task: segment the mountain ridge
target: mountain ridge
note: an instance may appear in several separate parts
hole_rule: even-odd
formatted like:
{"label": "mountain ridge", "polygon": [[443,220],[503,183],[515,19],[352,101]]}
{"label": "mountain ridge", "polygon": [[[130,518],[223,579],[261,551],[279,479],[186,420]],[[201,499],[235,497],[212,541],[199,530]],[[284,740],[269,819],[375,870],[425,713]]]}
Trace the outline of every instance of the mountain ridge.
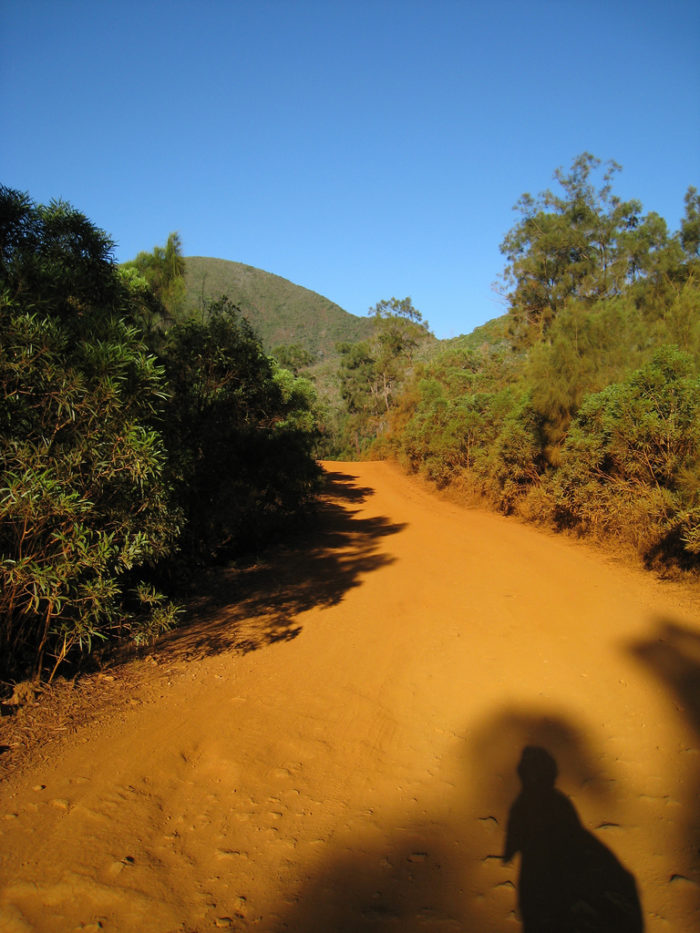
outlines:
{"label": "mountain ridge", "polygon": [[226,295],[238,306],[258,334],[266,351],[270,353],[275,346],[299,344],[320,362],[337,356],[335,345],[346,340],[352,342],[364,339],[370,334],[372,325],[370,320],[351,314],[329,299],[303,286],[298,285],[283,277],[249,265],[231,260],[196,256],[185,258],[186,305],[189,311],[203,310],[207,301]]}

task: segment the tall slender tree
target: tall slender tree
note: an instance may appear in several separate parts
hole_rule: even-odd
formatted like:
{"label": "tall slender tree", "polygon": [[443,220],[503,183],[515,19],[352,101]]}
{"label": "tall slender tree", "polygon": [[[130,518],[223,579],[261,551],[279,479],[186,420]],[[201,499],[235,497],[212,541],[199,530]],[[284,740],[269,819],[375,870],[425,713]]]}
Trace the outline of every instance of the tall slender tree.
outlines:
{"label": "tall slender tree", "polygon": [[142,251],[132,260],[124,264],[125,269],[134,269],[140,274],[171,317],[176,318],[184,309],[185,289],[185,261],[182,254],[182,244],[180,234],[172,231],[168,236],[165,246],[155,246],[151,252]]}
{"label": "tall slender tree", "polygon": [[594,177],[601,167],[600,160],[586,152],[575,159],[568,174],[558,168],[554,176],[559,185],[559,191],[546,190],[536,197],[525,193],[515,206],[522,218],[503,240],[501,250],[507,262],[503,278],[508,294],[513,334],[526,345],[543,336],[569,299],[590,302],[619,295],[632,278],[648,273],[650,254],[666,244],[667,234],[664,222],[654,214],[643,220],[641,203],[636,200],[622,201],[612,190],[613,178],[622,169],[614,162],[607,162],[599,189],[594,186]]}

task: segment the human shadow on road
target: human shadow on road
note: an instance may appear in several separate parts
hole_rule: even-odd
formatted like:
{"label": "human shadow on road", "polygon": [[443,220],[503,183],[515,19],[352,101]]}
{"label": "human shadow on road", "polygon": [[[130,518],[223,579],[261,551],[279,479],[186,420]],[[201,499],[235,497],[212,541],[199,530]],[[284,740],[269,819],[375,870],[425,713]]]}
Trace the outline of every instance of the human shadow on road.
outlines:
{"label": "human shadow on road", "polygon": [[[549,739],[565,763],[566,778],[595,798],[609,799],[609,778],[597,768],[599,753],[582,730],[562,716],[505,707],[475,729],[469,727],[455,763],[463,783],[452,785],[450,766],[437,794],[427,793],[434,802],[417,821],[405,817],[398,802],[387,801],[385,817],[375,810],[377,825],[371,837],[345,830],[330,858],[296,892],[289,892],[274,930],[306,933],[325,930],[343,933],[422,933],[426,930],[452,933],[641,933],[643,927],[634,878],[621,865],[612,852],[583,827],[571,801],[554,786],[555,759],[541,748],[534,753],[534,767],[527,765],[532,753],[521,751],[529,740]],[[512,868],[504,862],[503,854],[510,858],[521,852],[521,898],[524,926],[518,921]],[[521,792],[508,811],[518,786],[516,768],[519,754],[525,761]],[[550,763],[540,776],[538,760]],[[543,901],[554,919],[548,926]],[[573,920],[567,925],[567,909]]]}
{"label": "human shadow on road", "polygon": [[199,657],[232,649],[249,652],[277,642],[296,638],[302,630],[297,615],[315,607],[329,607],[340,603],[349,590],[361,585],[363,576],[392,563],[394,558],[382,548],[383,540],[402,531],[407,524],[392,522],[385,516],[358,517],[358,509],[351,507],[365,502],[374,490],[356,484],[353,477],[341,472],[327,474],[314,526],[291,543],[271,550],[259,561],[247,567],[220,567],[206,573],[198,582],[199,593],[189,602],[184,623],[159,641],[158,654],[178,658]]}
{"label": "human shadow on road", "polygon": [[[612,812],[619,797],[618,777],[601,766],[603,759],[592,736],[568,717],[536,707],[506,705],[492,714],[471,734],[468,763],[475,795],[488,816],[498,822],[503,842],[502,857],[505,865],[520,853],[520,876],[518,880],[518,905],[524,933],[641,933],[643,926],[642,910],[634,876],[620,864],[616,856],[594,834],[585,829],[571,799],[555,786],[558,775],[596,811]],[[504,829],[499,825],[506,811],[508,815]],[[614,825],[604,822],[595,829]]]}
{"label": "human shadow on road", "polygon": [[641,909],[634,878],[607,847],[583,826],[571,800],[555,787],[557,763],[545,748],[526,745],[517,768],[522,787],[509,812],[503,858],[506,863],[520,852],[520,868],[518,884],[518,901],[524,933],[641,933],[643,926]]}

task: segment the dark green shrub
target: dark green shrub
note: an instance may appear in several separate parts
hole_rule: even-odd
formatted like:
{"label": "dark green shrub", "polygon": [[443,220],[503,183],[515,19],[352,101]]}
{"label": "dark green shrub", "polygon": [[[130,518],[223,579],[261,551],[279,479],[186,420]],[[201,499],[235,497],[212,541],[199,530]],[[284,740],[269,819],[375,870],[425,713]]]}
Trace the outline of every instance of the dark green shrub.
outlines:
{"label": "dark green shrub", "polygon": [[319,471],[310,453],[314,428],[308,417],[313,397],[307,382],[275,369],[249,324],[226,299],[209,306],[206,323],[192,321],[174,326],[168,333],[163,355],[170,395],[163,412],[161,429],[169,452],[168,473],[185,520],[180,542],[181,559],[201,561],[259,546],[288,520],[300,514],[310,502],[315,491]]}
{"label": "dark green shrub", "polygon": [[149,589],[139,585],[133,570],[173,551],[180,518],[172,506],[163,474],[165,455],[162,439],[150,424],[164,400],[164,372],[147,352],[138,332],[117,314],[129,315],[128,297],[111,261],[109,239],[69,206],[57,203],[46,208],[33,205],[26,196],[2,189],[0,200],[0,472],[0,662],[5,673],[29,668],[39,675],[47,657],[53,658],[53,670],[75,648],[88,650],[94,640],[128,632],[140,640],[172,623],[175,610]]}

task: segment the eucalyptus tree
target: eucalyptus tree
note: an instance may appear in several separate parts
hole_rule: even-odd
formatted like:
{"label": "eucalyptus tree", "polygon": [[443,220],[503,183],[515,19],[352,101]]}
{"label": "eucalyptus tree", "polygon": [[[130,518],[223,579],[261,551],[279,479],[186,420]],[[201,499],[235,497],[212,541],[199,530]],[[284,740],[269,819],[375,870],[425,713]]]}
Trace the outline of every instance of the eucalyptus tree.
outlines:
{"label": "eucalyptus tree", "polygon": [[379,302],[368,311],[374,325],[372,336],[368,340],[338,345],[341,356],[338,374],[341,394],[348,414],[345,427],[347,441],[358,455],[387,430],[390,414],[403,387],[408,379],[415,356],[421,345],[434,340],[427,323],[408,297],[401,299],[393,298]]}
{"label": "eucalyptus tree", "polygon": [[559,313],[571,299],[589,305],[598,301],[619,296],[635,281],[658,278],[677,265],[681,259],[675,241],[670,237],[664,219],[653,212],[643,217],[641,201],[623,200],[613,192],[613,180],[622,168],[613,161],[606,163],[598,189],[593,182],[601,167],[601,161],[587,152],[575,158],[568,174],[558,168],[554,175],[559,187],[556,191],[547,189],[536,197],[525,193],[516,204],[521,219],[505,236],[500,248],[507,261],[503,277],[509,300],[513,336],[522,344],[530,344],[544,336]]}

